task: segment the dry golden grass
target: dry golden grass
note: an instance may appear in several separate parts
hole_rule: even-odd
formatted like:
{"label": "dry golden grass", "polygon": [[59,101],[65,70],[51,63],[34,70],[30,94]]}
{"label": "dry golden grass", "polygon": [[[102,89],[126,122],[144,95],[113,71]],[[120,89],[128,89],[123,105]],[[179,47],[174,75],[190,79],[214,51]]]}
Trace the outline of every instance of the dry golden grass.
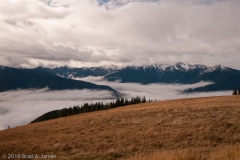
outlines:
{"label": "dry golden grass", "polygon": [[240,156],[238,143],[240,142],[240,96],[228,96],[226,97],[217,97],[201,98],[173,100],[157,102],[128,106],[105,111],[94,112],[27,125],[6,130],[0,132],[0,154],[6,153],[23,154],[56,154],[59,159],[100,159],[104,160],[130,157],[130,160],[143,158],[142,159],[164,159],[167,155],[171,155],[169,159],[173,160],[212,159],[236,159]]}
{"label": "dry golden grass", "polygon": [[233,145],[229,146],[225,146],[217,147],[213,149],[202,150],[200,149],[182,149],[166,151],[160,151],[148,154],[136,154],[127,158],[122,158],[119,160],[240,160],[240,145]]}

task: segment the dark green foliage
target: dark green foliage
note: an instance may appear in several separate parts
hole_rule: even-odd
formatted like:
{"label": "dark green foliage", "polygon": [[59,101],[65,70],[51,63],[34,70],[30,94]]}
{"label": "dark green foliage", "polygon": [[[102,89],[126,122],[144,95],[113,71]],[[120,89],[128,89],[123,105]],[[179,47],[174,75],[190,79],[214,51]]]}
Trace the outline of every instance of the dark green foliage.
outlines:
{"label": "dark green foliage", "polygon": [[233,95],[235,95],[239,94],[240,96],[240,87],[237,91],[236,87],[233,91]]}
{"label": "dark green foliage", "polygon": [[146,100],[145,95],[142,99],[142,103],[146,103]]}
{"label": "dark green foliage", "polygon": [[233,92],[233,95],[237,95],[237,92],[236,87]]}
{"label": "dark green foliage", "polygon": [[[47,120],[74,115],[82,113],[92,112],[94,111],[105,110],[118,107],[125,106],[129,105],[142,103],[146,103],[146,99],[145,96],[143,97],[142,98],[137,96],[138,97],[133,98],[132,97],[130,102],[128,99],[120,98],[122,99],[117,99],[116,101],[104,104],[99,102],[94,103],[96,104],[90,103],[92,104],[85,103],[81,106],[75,106],[58,110],[51,111],[47,113],[44,114],[33,121],[30,123],[33,123]],[[150,100],[149,101],[150,103]]]}

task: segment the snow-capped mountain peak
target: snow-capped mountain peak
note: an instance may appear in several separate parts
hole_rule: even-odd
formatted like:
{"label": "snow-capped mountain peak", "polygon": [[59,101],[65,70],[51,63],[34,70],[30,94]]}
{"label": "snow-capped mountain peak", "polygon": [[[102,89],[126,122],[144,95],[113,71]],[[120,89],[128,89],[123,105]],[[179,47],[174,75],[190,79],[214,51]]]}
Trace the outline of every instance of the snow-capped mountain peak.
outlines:
{"label": "snow-capped mountain peak", "polygon": [[176,70],[187,71],[191,69],[195,69],[196,67],[193,65],[191,65],[187,63],[177,62],[179,63],[174,64],[176,65],[171,65],[165,69],[167,69],[172,71]]}
{"label": "snow-capped mountain peak", "polygon": [[[204,65],[200,65],[198,64],[194,65],[187,63],[179,62],[174,65],[160,64],[156,64],[143,66],[144,69],[148,68],[152,68],[163,71],[177,71],[175,70],[182,71],[186,71],[195,69],[199,69],[204,70],[208,68]],[[128,66],[136,69],[139,67],[136,68],[135,66]]]}
{"label": "snow-capped mountain peak", "polygon": [[110,65],[101,66],[100,68],[113,70],[121,69],[117,66],[112,64]]}
{"label": "snow-capped mountain peak", "polygon": [[[177,63],[173,65],[161,64],[154,64],[142,66],[138,66],[134,65],[135,66],[120,67],[113,64],[108,65],[99,67],[92,67],[72,68],[66,66],[57,68],[55,68],[51,69],[51,71],[59,76],[67,78],[83,77],[94,76],[106,76],[120,73],[129,74],[129,72],[135,72],[139,74],[146,73],[150,73],[154,75],[158,76],[166,74],[166,75],[174,73],[175,75],[178,74],[186,74],[184,73],[193,74],[190,72],[194,72],[194,74],[199,74],[201,75],[206,73],[207,72],[213,72],[217,70],[224,71],[232,70],[231,69],[224,66],[219,65],[211,67],[208,67],[204,65],[196,64],[192,64],[180,62]],[[168,73],[171,72],[173,73]]]}
{"label": "snow-capped mountain peak", "polygon": [[205,70],[208,68],[207,66],[198,64],[194,64],[194,65],[187,63],[185,63],[180,62],[176,63],[176,64],[169,67],[171,71],[172,70],[176,70],[187,71],[196,69]]}
{"label": "snow-capped mountain peak", "polygon": [[[143,69],[152,68],[156,69],[160,69],[161,67],[162,66],[157,64],[153,64],[151,65],[147,65],[143,66]],[[135,68],[134,65],[133,67]],[[139,67],[138,66],[138,68],[139,68]]]}
{"label": "snow-capped mountain peak", "polygon": [[224,71],[231,69],[225,66],[220,65],[216,65],[212,67],[208,67],[205,71],[206,72],[212,72],[217,70]]}
{"label": "snow-capped mountain peak", "polygon": [[166,70],[167,66],[168,68],[169,66],[170,65],[162,64],[160,66],[159,64],[159,69],[164,70]]}
{"label": "snow-capped mountain peak", "polygon": [[180,62],[178,62],[175,66],[176,69],[183,69],[188,70],[194,67],[193,65],[192,67],[192,65]]}

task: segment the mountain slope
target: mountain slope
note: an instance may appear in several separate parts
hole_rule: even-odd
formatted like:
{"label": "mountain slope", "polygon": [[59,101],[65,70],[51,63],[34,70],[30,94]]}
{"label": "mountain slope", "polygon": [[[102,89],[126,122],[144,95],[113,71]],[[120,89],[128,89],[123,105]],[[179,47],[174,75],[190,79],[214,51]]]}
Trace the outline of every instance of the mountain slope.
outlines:
{"label": "mountain slope", "polygon": [[104,79],[110,81],[117,81],[123,83],[140,83],[144,84],[157,83],[184,84],[192,84],[197,83],[203,81],[209,81],[215,83],[207,86],[194,89],[190,89],[185,92],[210,91],[231,90],[236,87],[240,86],[240,71],[219,65],[212,67],[208,67],[204,65],[193,65],[180,62],[174,65],[157,65],[157,64],[145,66],[129,66],[122,68],[112,65],[113,66],[104,67],[76,68],[62,67],[50,69],[46,69],[57,75],[68,78],[80,77],[97,76],[104,76]]}
{"label": "mountain slope", "polygon": [[[115,160],[121,157],[126,157],[140,153],[144,155],[157,151],[164,151],[169,150],[173,152],[180,150],[187,154],[185,149],[192,149],[195,153],[207,155],[213,149],[218,146],[227,145],[233,146],[240,142],[240,123],[239,119],[240,113],[240,96],[228,96],[226,97],[215,97],[186,99],[172,100],[135,105],[108,110],[83,114],[79,115],[36,123],[0,131],[0,153],[4,153],[9,154],[13,153],[36,154],[57,155],[57,159],[66,159],[81,160],[85,159],[106,160]],[[239,152],[239,150],[234,150],[228,154],[228,158],[234,153]],[[197,159],[204,156],[198,156],[198,158],[187,158],[190,159]],[[180,157],[173,157],[176,159],[184,159]],[[227,159],[225,158],[211,158],[214,159]],[[166,158],[170,154],[165,154]]]}
{"label": "mountain slope", "polygon": [[20,69],[5,67],[0,67],[0,92],[6,91],[9,90],[14,90],[19,88],[24,89],[36,88],[38,89],[42,88],[47,87],[51,90],[55,90],[74,89],[88,89],[103,90],[107,90],[112,92],[115,94],[119,94],[115,90],[108,86],[100,85],[98,85],[91,83],[83,81],[78,81],[70,79],[66,79],[58,76],[54,74],[51,72],[46,71],[46,69],[39,68],[33,69]]}
{"label": "mountain slope", "polygon": [[196,81],[201,81],[199,80],[206,81],[210,81],[215,83],[202,87],[187,90],[187,92],[200,92],[211,91],[228,90],[232,90],[235,88],[236,88],[240,87],[240,74],[238,70],[234,70],[229,68],[225,68],[225,70],[224,70],[219,67],[218,68],[210,72],[206,72],[200,76],[199,75],[196,79]]}
{"label": "mountain slope", "polygon": [[[136,66],[130,66],[122,68],[113,65],[109,66],[101,67],[92,67],[74,68],[70,68],[66,66],[63,67],[53,68],[52,69],[39,67],[31,70],[37,73],[47,76],[57,77],[61,76],[62,77],[71,79],[77,77],[99,76],[103,76],[105,80],[110,81],[117,81],[123,83],[140,83],[144,84],[157,83],[182,84],[192,84],[197,83],[203,81],[209,81],[213,83],[207,86],[186,90],[186,92],[216,91],[227,90],[231,90],[236,87],[240,87],[240,71],[232,68],[224,67],[220,65],[212,67],[208,67],[203,65],[196,65],[186,64],[180,62],[174,65],[160,65]],[[71,89],[76,87],[74,83],[65,87]],[[61,88],[62,85],[55,87],[51,83],[52,89],[57,88]]]}
{"label": "mountain slope", "polygon": [[176,65],[168,66],[157,65],[153,65],[142,67],[127,67],[120,70],[114,73],[105,76],[104,78],[109,81],[113,81],[120,80],[120,82],[125,83],[130,82],[146,84],[153,83],[167,83],[188,84],[192,84],[197,83],[203,81],[210,81],[214,83],[214,84],[199,88],[187,90],[187,92],[202,91],[212,91],[227,90],[231,90],[235,88],[240,86],[240,71],[233,69],[221,66],[220,65],[212,67],[207,67],[203,65],[193,65],[181,63],[177,63]]}
{"label": "mountain slope", "polygon": [[112,66],[100,67],[90,67],[76,68],[72,68],[65,66],[56,68],[52,68],[51,71],[56,74],[65,78],[74,78],[78,77],[83,78],[81,77],[96,76],[103,76],[116,72],[118,70],[117,66],[111,65]]}

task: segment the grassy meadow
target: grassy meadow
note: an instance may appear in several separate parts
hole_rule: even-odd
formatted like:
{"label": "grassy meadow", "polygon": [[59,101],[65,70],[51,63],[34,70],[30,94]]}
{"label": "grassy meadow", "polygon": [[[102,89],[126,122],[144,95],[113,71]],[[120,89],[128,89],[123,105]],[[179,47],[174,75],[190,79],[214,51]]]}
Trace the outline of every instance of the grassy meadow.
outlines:
{"label": "grassy meadow", "polygon": [[72,160],[88,160],[92,159],[99,160],[113,160],[117,159],[126,160],[156,160],[160,159],[167,160],[236,160],[240,159],[240,96],[226,96],[224,97],[212,97],[170,100],[133,105],[109,110],[86,113],[78,115],[46,121],[8,129],[0,131],[0,154],[40,154],[56,155],[57,159]]}

